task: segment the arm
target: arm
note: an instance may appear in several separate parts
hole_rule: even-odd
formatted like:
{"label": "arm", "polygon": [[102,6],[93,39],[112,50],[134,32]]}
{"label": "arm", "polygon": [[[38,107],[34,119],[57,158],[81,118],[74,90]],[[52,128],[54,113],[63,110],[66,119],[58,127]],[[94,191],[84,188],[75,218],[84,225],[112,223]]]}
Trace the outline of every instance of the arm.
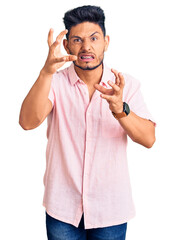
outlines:
{"label": "arm", "polygon": [[122,118],[118,120],[121,125],[124,129],[129,137],[135,142],[140,144],[148,148],[151,148],[153,145],[155,141],[155,128],[153,122],[152,122],[149,120],[141,118],[131,111],[129,115],[126,117]]}
{"label": "arm", "polygon": [[[135,142],[140,144],[148,148],[151,148],[155,141],[155,128],[154,124],[150,120],[144,119],[138,116],[133,112],[131,111],[129,115],[125,117],[121,118],[117,120],[121,125],[126,132],[129,137]],[[98,84],[95,84],[95,88],[101,92],[102,94],[100,96],[108,101],[110,110],[115,113],[121,113],[123,110],[123,103],[122,99],[123,95],[123,90],[125,83],[123,75],[114,70],[112,70],[116,77],[116,82],[114,83],[110,81],[108,82],[112,89],[107,89],[103,87]]]}
{"label": "arm", "polygon": [[67,30],[60,33],[57,37],[55,42],[53,44],[53,31],[51,28],[48,35],[48,39],[49,51],[48,56],[44,66],[40,72],[39,76],[24,100],[22,104],[19,119],[19,123],[23,129],[27,130],[35,128],[40,125],[51,111],[52,109],[52,104],[48,97],[51,85],[52,77],[54,73],[68,61],[74,61],[78,57],[71,55],[65,56],[61,54],[60,48],[61,46],[61,41],[64,36],[67,32]]}
{"label": "arm", "polygon": [[41,70],[40,74],[33,86],[24,100],[22,104],[19,119],[19,123],[23,129],[28,130],[35,128],[41,124],[49,113],[51,112],[52,108],[52,104],[48,98],[49,93],[51,84],[52,75],[47,75]]}

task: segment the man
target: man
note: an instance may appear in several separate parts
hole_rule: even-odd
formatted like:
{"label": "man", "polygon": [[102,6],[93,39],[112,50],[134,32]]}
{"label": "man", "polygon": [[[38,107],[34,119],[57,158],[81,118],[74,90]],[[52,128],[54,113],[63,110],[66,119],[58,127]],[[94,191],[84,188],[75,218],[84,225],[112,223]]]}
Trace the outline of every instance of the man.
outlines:
{"label": "man", "polygon": [[[135,214],[131,191],[126,153],[127,135],[135,142],[151,149],[155,141],[155,124],[144,103],[140,90],[139,82],[127,74],[118,73],[116,69],[109,69],[104,63],[104,53],[108,48],[110,38],[106,34],[104,22],[105,18],[103,10],[95,6],[83,6],[67,12],[64,17],[65,30],[58,35],[55,41],[53,41],[53,29],[50,29],[48,37],[49,54],[37,80],[29,92],[22,105],[20,116],[20,124],[25,130],[36,128],[48,117],[48,128],[47,132],[48,142],[46,156],[46,170],[44,178],[45,190],[43,204],[46,209],[46,219],[48,240],[65,239],[105,239],[124,240],[126,235],[127,223]],[[67,38],[63,40],[64,47],[69,55],[63,55],[60,48],[65,34]],[[74,62],[68,68],[58,71],[65,63],[70,61]]]}

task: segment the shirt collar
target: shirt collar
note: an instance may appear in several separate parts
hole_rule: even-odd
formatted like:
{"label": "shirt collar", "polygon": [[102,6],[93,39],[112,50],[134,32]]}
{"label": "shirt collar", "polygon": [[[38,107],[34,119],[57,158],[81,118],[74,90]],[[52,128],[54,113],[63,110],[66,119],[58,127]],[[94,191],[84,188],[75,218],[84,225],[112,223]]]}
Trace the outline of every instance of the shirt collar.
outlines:
{"label": "shirt collar", "polygon": [[[111,71],[103,61],[103,74],[101,80],[99,84],[107,88],[111,88],[107,82],[110,80],[114,81],[113,80],[114,75]],[[78,81],[83,82],[78,76],[74,68],[74,64],[72,63],[68,69],[69,79],[72,85],[73,85]]]}

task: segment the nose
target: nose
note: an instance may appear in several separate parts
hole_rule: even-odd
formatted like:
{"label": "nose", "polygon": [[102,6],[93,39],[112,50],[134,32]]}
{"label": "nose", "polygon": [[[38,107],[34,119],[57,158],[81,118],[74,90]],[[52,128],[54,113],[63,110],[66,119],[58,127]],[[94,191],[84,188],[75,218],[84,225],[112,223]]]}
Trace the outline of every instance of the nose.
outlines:
{"label": "nose", "polygon": [[84,39],[84,41],[82,43],[82,48],[81,46],[82,50],[83,51],[90,51],[91,47],[91,43],[90,43],[89,39]]}

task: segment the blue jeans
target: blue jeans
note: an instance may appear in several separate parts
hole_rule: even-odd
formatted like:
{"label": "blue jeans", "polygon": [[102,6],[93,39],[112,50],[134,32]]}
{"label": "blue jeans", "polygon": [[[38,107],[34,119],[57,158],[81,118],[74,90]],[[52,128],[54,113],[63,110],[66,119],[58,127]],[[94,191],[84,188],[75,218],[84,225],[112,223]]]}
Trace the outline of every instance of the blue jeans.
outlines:
{"label": "blue jeans", "polygon": [[100,228],[84,229],[84,214],[83,214],[80,222],[78,228],[70,224],[57,220],[46,213],[46,225],[48,240],[125,240],[127,228],[127,223],[106,227]]}

